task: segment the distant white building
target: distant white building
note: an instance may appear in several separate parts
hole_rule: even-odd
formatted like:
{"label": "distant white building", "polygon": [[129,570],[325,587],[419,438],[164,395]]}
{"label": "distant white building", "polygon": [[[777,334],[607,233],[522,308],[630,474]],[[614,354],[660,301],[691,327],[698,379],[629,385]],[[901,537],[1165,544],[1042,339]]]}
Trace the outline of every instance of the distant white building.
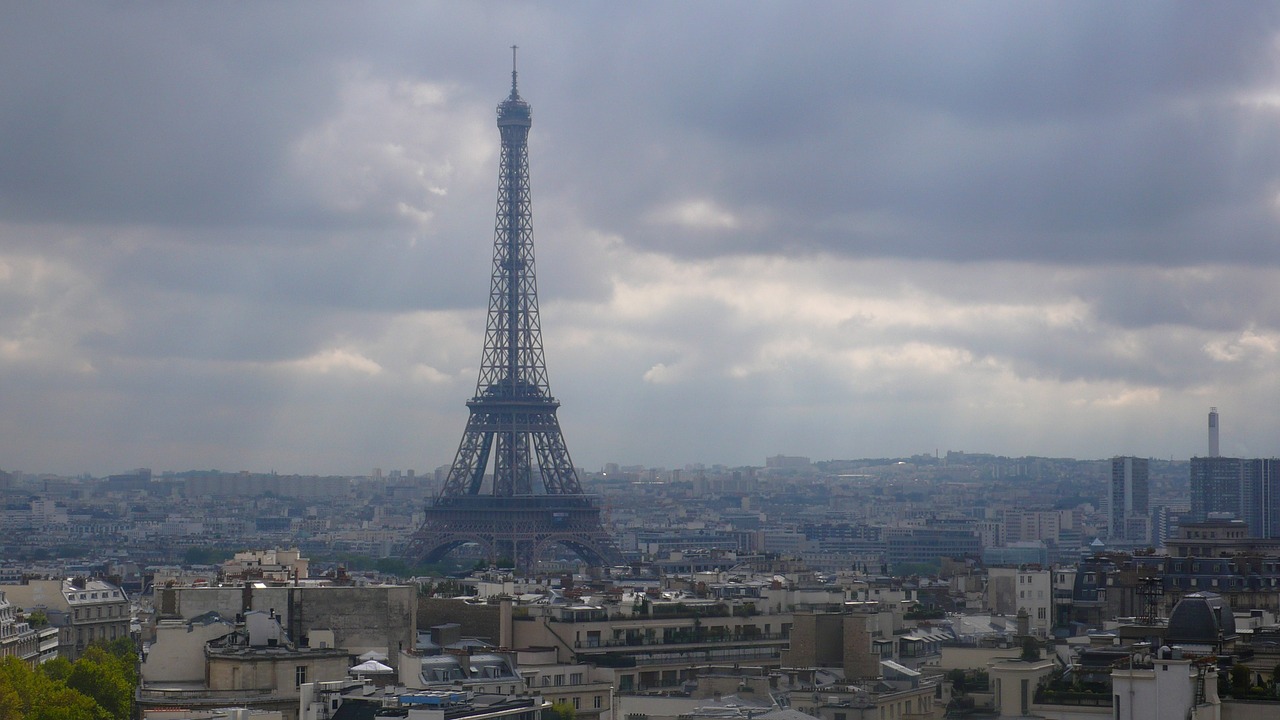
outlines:
{"label": "distant white building", "polygon": [[302,557],[297,548],[288,550],[277,549],[237,552],[232,559],[222,563],[222,571],[226,582],[240,582],[251,580],[279,583],[285,583],[307,578],[309,574],[309,560]]}
{"label": "distant white building", "polygon": [[987,611],[1011,617],[1024,610],[1029,618],[1029,629],[1032,635],[1042,638],[1047,637],[1054,621],[1053,584],[1053,574],[1050,570],[1030,566],[1014,568],[988,568]]}

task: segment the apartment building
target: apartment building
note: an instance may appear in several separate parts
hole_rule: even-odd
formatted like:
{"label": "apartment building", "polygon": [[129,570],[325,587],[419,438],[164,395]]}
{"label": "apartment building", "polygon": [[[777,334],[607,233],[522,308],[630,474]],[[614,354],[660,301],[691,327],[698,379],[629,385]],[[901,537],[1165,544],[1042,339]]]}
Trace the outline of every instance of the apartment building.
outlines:
{"label": "apartment building", "polygon": [[17,585],[4,585],[3,590],[10,603],[29,612],[43,610],[51,625],[58,628],[59,653],[71,661],[80,657],[89,644],[95,641],[108,642],[121,638],[129,637],[131,614],[128,598],[121,588],[105,581],[80,578],[64,579],[32,579]]}
{"label": "apartment building", "polygon": [[609,669],[619,693],[677,686],[689,678],[689,668],[701,665],[737,663],[776,668],[789,641],[792,619],[791,613],[763,613],[754,601],[739,599],[701,598],[690,595],[655,593],[626,594],[616,602],[594,604],[524,605],[513,608],[510,626],[513,646],[523,648],[554,648],[561,663],[579,662]]}

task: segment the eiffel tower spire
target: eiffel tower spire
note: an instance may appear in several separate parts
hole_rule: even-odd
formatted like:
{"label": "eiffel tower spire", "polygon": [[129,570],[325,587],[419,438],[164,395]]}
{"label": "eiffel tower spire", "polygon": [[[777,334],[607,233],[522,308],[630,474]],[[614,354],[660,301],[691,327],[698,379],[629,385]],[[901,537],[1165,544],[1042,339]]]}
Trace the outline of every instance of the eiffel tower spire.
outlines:
{"label": "eiffel tower spire", "polygon": [[491,560],[505,555],[515,561],[519,570],[530,570],[535,559],[549,544],[562,543],[590,563],[618,562],[619,554],[600,524],[598,509],[582,489],[562,435],[556,413],[559,405],[550,392],[541,335],[534,264],[527,139],[532,120],[531,106],[518,95],[514,45],[511,94],[496,108],[501,147],[492,268],[484,349],[475,394],[467,403],[471,411],[457,454],[441,492],[427,510],[427,519],[411,540],[409,552],[413,560],[436,561],[464,542],[478,542]]}

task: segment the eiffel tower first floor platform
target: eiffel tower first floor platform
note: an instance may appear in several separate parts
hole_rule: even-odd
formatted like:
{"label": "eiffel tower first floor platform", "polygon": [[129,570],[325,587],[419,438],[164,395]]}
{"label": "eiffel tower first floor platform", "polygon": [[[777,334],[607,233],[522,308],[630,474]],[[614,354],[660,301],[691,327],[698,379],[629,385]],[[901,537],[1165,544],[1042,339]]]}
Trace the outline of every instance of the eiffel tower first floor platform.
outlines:
{"label": "eiffel tower first floor platform", "polygon": [[535,560],[556,544],[565,546],[585,562],[594,566],[609,566],[622,564],[622,556],[612,538],[602,527],[599,510],[588,495],[533,495],[500,497],[481,495],[440,497],[427,508],[425,521],[412,537],[407,552],[409,561],[429,564],[440,561],[457,547],[467,543],[477,543],[490,562],[505,558],[513,560],[518,571],[532,571]]}

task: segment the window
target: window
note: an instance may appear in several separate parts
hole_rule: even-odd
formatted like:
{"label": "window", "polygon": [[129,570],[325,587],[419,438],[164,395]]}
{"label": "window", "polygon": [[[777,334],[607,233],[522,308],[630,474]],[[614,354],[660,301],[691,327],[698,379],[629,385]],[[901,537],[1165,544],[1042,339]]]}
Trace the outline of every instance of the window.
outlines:
{"label": "window", "polygon": [[602,708],[602,696],[596,695],[593,699],[593,707],[597,709]]}
{"label": "window", "polygon": [[572,704],[575,709],[580,709],[580,697],[576,696],[572,698]]}
{"label": "window", "polygon": [[554,676],[554,686],[560,686],[564,685],[565,676],[562,674],[558,674]]}
{"label": "window", "polygon": [[582,684],[583,680],[583,673],[571,673],[570,676],[569,683],[572,685],[578,685]]}
{"label": "window", "polygon": [[299,687],[303,684],[307,682],[307,665],[300,665],[295,667],[295,687]]}

